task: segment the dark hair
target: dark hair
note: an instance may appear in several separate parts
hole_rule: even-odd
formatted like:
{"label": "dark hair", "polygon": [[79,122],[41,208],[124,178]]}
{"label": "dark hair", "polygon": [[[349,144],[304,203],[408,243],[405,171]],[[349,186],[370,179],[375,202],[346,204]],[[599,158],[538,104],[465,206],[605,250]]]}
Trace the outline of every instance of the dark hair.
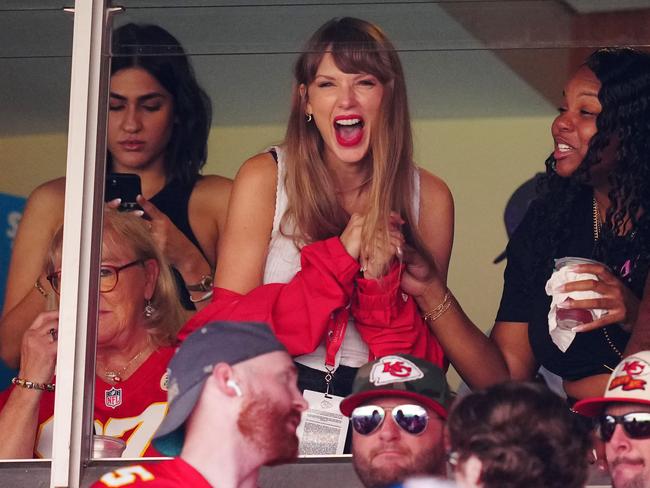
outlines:
{"label": "dark hair", "polygon": [[572,413],[562,399],[550,391],[545,385],[535,383],[507,382],[471,394],[463,398],[452,408],[448,421],[451,449],[460,465],[472,456],[476,456],[482,463],[480,481],[485,488],[582,488],[587,479],[588,469],[588,452],[591,447],[589,425],[584,418]]}
{"label": "dark hair", "polygon": [[160,26],[130,23],[116,29],[113,34],[112,47],[111,76],[122,69],[135,67],[144,69],[152,76],[172,95],[174,103],[174,125],[167,151],[165,161],[167,175],[186,183],[192,182],[197,179],[207,159],[207,139],[211,123],[211,103],[209,97],[199,85],[185,52],[177,39]]}
{"label": "dark hair", "polygon": [[543,260],[538,269],[547,273],[552,267],[552,259],[559,246],[568,236],[570,227],[567,223],[574,203],[591,190],[584,182],[593,166],[600,164],[605,150],[613,145],[614,168],[609,176],[611,187],[609,195],[611,204],[602,233],[593,257],[606,263],[611,262],[616,247],[621,245],[618,236],[623,235],[628,221],[632,227],[626,234],[631,237],[629,255],[640,256],[635,280],[636,288],[643,285],[650,255],[650,151],[650,54],[630,48],[608,48],[598,50],[591,54],[584,63],[595,75],[601,84],[598,96],[602,109],[596,120],[597,132],[590,141],[587,153],[581,164],[570,178],[562,178],[553,171],[555,161],[552,155],[546,160],[547,174],[542,178],[540,188],[543,195],[536,206],[535,225],[539,234],[535,240],[535,253]]}

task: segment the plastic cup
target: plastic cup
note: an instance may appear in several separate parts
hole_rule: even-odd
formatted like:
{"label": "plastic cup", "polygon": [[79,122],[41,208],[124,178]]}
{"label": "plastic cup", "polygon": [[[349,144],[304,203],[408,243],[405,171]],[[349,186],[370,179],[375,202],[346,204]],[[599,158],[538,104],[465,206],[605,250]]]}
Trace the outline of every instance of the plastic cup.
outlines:
{"label": "plastic cup", "polygon": [[120,458],[126,447],[126,443],[121,439],[109,436],[99,435],[93,435],[93,458],[97,459],[100,458]]}
{"label": "plastic cup", "polygon": [[[557,326],[562,329],[570,330],[577,326],[585,324],[594,321],[595,317],[591,309],[565,309],[558,307],[556,309],[556,316]],[[576,266],[582,264],[603,264],[597,261],[585,258],[577,257],[566,257],[555,260],[555,270],[557,271],[566,266]],[[569,300],[568,297],[565,301]]]}

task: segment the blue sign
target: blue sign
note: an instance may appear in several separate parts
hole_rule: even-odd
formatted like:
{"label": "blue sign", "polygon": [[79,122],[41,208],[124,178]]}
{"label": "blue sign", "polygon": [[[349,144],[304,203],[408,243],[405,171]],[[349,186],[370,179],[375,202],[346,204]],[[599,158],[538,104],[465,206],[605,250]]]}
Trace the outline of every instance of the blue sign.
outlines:
{"label": "blue sign", "polygon": [[[23,197],[0,193],[0,301],[0,309],[2,308],[4,300],[8,270],[13,244],[22,214],[26,199]],[[0,391],[4,389],[9,383],[10,379],[16,372],[6,367],[2,361],[0,361]]]}
{"label": "blue sign", "polygon": [[1,231],[0,236],[0,309],[4,301],[6,281],[13,243],[22,214],[26,199],[23,197],[0,193],[0,227]]}

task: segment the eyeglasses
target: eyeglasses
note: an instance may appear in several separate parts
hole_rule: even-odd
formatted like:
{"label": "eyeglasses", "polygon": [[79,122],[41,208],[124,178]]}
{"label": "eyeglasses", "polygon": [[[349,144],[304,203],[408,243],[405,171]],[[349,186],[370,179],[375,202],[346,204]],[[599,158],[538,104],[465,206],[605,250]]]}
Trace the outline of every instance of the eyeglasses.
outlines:
{"label": "eyeglasses", "polygon": [[[143,260],[139,259],[121,266],[101,265],[100,270],[100,293],[106,293],[112,291],[117,285],[119,278],[119,272],[130,267],[143,263]],[[47,279],[50,283],[54,291],[58,294],[60,294],[61,279],[61,271],[59,270],[47,276]]]}
{"label": "eyeglasses", "polygon": [[597,419],[596,426],[596,431],[599,437],[605,442],[609,442],[613,435],[617,424],[622,424],[627,436],[634,439],[650,438],[650,412],[632,412],[624,415],[618,416],[607,414],[601,416]]}
{"label": "eyeglasses", "polygon": [[394,422],[404,431],[412,435],[418,435],[424,432],[427,426],[429,418],[426,410],[422,406],[411,404],[403,404],[388,409],[375,405],[367,405],[358,407],[353,410],[351,417],[352,425],[355,431],[362,435],[369,435],[379,429],[383,422],[386,415],[386,411],[390,410]]}

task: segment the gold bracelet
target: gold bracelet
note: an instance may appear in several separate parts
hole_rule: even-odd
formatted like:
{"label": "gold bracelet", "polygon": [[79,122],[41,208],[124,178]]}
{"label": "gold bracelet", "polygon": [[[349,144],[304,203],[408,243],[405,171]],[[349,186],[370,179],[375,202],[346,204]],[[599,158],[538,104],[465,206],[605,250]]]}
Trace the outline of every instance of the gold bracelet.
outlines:
{"label": "gold bracelet", "polygon": [[436,320],[446,312],[447,312],[451,305],[452,299],[451,292],[447,289],[444,297],[442,302],[437,306],[428,312],[423,315],[423,319],[426,323],[428,321],[433,322]]}
{"label": "gold bracelet", "polygon": [[44,297],[46,298],[49,297],[49,294],[40,283],[40,278],[37,278],[37,279],[34,284],[34,288]]}
{"label": "gold bracelet", "polygon": [[51,392],[55,391],[55,383],[39,383],[33,382],[22,378],[16,377],[12,377],[12,384],[26,389],[33,389]]}

